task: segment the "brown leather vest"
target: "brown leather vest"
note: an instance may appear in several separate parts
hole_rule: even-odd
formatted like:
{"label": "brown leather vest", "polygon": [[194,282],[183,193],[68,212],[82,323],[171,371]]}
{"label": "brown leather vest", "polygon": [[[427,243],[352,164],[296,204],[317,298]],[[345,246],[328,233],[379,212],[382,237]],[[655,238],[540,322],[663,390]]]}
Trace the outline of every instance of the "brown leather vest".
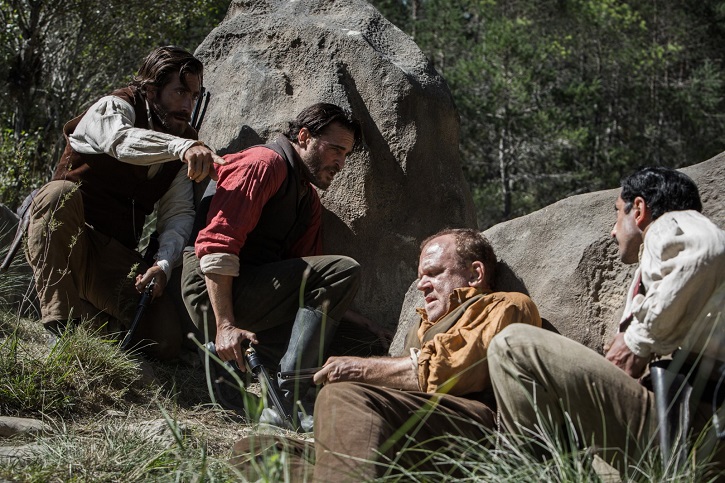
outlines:
{"label": "brown leather vest", "polygon": [[[85,113],[67,122],[63,130],[66,140],[66,147],[53,174],[53,180],[67,180],[79,183],[83,198],[86,223],[92,226],[98,231],[114,238],[130,249],[136,249],[143,230],[146,216],[152,213],[155,204],[167,191],[183,163],[179,160],[166,162],[153,178],[148,179],[148,167],[134,165],[122,162],[106,154],[81,154],[71,148],[69,138]],[[145,101],[139,90],[132,86],[115,91],[111,94],[128,102],[133,106],[136,116],[134,127],[145,129],[149,128],[148,118]],[[189,126],[182,137],[189,139],[197,139],[197,132]],[[157,131],[165,132],[159,119],[154,117],[154,124]]]}

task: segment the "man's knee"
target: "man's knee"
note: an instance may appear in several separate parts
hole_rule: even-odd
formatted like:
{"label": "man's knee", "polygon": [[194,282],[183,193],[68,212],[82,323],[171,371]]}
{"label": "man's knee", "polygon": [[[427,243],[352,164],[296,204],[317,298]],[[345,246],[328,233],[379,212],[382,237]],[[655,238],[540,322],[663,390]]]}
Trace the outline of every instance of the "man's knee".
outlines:
{"label": "man's knee", "polygon": [[356,287],[360,284],[361,268],[359,263],[353,258],[345,256],[337,256],[337,259],[333,265],[333,272],[348,280],[348,283],[352,284]]}
{"label": "man's knee", "polygon": [[[340,383],[329,384],[324,386],[316,399],[314,413],[316,415],[315,420],[317,424],[317,414],[330,415],[335,412],[350,407],[355,407],[360,408],[357,405],[364,396],[364,389],[358,384],[350,382],[338,382]],[[323,419],[327,420],[327,417],[322,417],[320,423]],[[335,423],[328,420],[327,422]]]}
{"label": "man's knee", "polygon": [[507,351],[509,351],[510,347],[519,345],[522,343],[529,342],[536,339],[538,334],[541,329],[527,324],[512,324],[505,328],[491,340],[487,352],[489,363],[495,360],[497,361],[508,356]]}
{"label": "man's knee", "polygon": [[48,183],[41,188],[33,199],[31,206],[31,214],[34,218],[48,212],[54,212],[66,207],[73,207],[75,204],[82,203],[82,198],[79,189],[79,185],[70,181],[56,180]]}

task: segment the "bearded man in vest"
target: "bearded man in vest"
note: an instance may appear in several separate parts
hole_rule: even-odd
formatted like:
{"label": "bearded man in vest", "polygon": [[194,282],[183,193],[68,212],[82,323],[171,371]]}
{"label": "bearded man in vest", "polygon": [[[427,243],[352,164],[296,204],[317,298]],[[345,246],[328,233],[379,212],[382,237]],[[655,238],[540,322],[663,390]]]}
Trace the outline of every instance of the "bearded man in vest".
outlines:
{"label": "bearded man in vest", "polygon": [[[39,190],[32,201],[28,231],[27,258],[34,272],[44,328],[56,336],[83,318],[93,318],[102,311],[125,328],[129,327],[142,291],[153,280],[153,301],[130,343],[158,360],[176,357],[182,345],[182,331],[171,299],[162,295],[175,265],[191,232],[194,218],[193,181],[199,182],[214,172],[211,165],[225,162],[197,139],[197,133],[189,124],[194,104],[201,91],[203,66],[192,54],[178,47],[168,46],[155,49],[147,56],[130,84],[100,99],[83,114],[68,122],[63,128],[67,144],[50,182]],[[159,234],[159,249],[150,267],[137,250],[147,217],[158,203],[157,230]]]}
{"label": "bearded man in vest", "polygon": [[[195,246],[184,251],[183,296],[191,317],[207,341],[214,342],[216,353],[222,361],[235,361],[238,368],[245,372],[245,345],[253,344],[263,364],[276,372],[298,371],[320,365],[338,325],[356,294],[359,284],[359,264],[351,258],[340,255],[322,255],[321,201],[315,187],[325,191],[345,164],[346,158],[361,141],[361,126],[348,110],[329,103],[317,103],[302,110],[290,124],[288,130],[269,143],[224,156],[227,165],[217,167],[218,181],[213,195],[207,190],[205,197],[211,196],[208,213],[201,213],[202,228],[194,238]],[[311,430],[312,408],[292,410],[297,401],[304,400],[310,382],[279,380],[279,388],[297,429]],[[235,385],[227,396],[218,382],[215,388],[224,407],[244,412],[244,407],[233,400],[242,391]],[[273,407],[266,407],[260,421],[279,426],[285,425]]]}

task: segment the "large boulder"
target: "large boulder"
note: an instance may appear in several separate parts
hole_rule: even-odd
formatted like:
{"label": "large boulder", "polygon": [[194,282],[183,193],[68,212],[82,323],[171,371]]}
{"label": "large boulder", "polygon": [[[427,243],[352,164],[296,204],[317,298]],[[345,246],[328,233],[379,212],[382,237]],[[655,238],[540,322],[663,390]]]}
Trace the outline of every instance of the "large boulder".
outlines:
{"label": "large boulder", "polygon": [[348,254],[360,262],[364,273],[357,299],[358,311],[393,328],[397,320],[406,287],[416,277],[418,245],[423,238],[445,226],[477,226],[472,201],[459,164],[459,122],[448,86],[410,38],[384,18],[365,0],[330,1],[326,0],[234,0],[223,22],[207,36],[195,53],[205,64],[205,85],[212,95],[199,137],[222,153],[234,152],[275,137],[300,110],[318,101],[332,102],[350,109],[362,121],[366,147],[350,157],[346,166],[322,196],[325,252]]}
{"label": "large boulder", "polygon": [[[499,259],[496,288],[503,291],[519,291],[529,294],[552,329],[599,352],[614,334],[623,309],[624,300],[635,266],[622,264],[618,258],[617,247],[610,234],[615,220],[614,204],[619,192],[619,188],[570,197],[528,215],[496,225],[484,232],[491,242]],[[721,190],[725,179],[725,152],[705,162],[682,169],[699,187],[704,207],[703,212],[721,228],[725,227],[725,199]],[[413,284],[409,289],[401,314],[398,333],[390,351],[394,355],[400,354],[405,332],[417,320],[413,308],[424,305]]]}

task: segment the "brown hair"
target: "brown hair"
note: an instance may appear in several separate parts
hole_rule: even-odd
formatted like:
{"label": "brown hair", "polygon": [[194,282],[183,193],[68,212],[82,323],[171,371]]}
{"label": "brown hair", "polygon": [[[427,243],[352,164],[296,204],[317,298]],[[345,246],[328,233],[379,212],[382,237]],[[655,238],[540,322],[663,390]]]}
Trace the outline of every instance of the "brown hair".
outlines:
{"label": "brown hair", "polygon": [[362,131],[360,123],[349,110],[345,109],[334,104],[326,103],[317,103],[306,108],[298,114],[295,120],[289,123],[289,127],[286,136],[292,142],[297,143],[297,137],[300,129],[304,128],[308,129],[312,137],[317,137],[322,134],[327,127],[334,122],[338,122],[345,128],[351,131],[354,136],[354,148],[360,145],[362,141]]}
{"label": "brown hair", "polygon": [[420,245],[421,252],[426,245],[436,238],[447,235],[453,235],[455,242],[457,255],[461,264],[467,266],[471,264],[475,261],[479,261],[484,265],[485,277],[485,283],[492,289],[495,277],[497,260],[493,249],[487,238],[480,232],[474,229],[464,228],[455,229],[451,228],[446,228],[427,238]]}
{"label": "brown hair", "polygon": [[145,92],[147,86],[152,86],[160,89],[170,81],[171,76],[177,74],[182,84],[186,85],[184,80],[185,74],[198,75],[202,85],[203,83],[203,64],[189,52],[179,47],[173,46],[163,46],[155,49],[147,55],[130,84]]}

